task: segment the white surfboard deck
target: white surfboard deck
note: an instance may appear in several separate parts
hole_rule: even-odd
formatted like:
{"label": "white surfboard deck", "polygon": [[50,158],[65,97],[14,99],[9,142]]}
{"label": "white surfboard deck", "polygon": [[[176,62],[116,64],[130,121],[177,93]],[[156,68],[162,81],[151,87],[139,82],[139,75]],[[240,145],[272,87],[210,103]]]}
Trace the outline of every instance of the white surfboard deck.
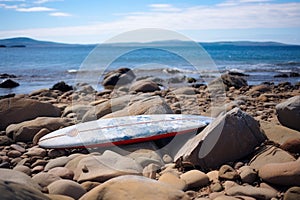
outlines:
{"label": "white surfboard deck", "polygon": [[144,115],[120,117],[114,118],[100,119],[93,121],[78,124],[57,130],[42,137],[39,141],[39,146],[46,148],[81,148],[102,147],[109,146],[130,144],[172,137],[178,134],[190,133],[197,130],[199,128],[207,126],[214,118],[197,115],[166,114],[160,114],[158,115]]}

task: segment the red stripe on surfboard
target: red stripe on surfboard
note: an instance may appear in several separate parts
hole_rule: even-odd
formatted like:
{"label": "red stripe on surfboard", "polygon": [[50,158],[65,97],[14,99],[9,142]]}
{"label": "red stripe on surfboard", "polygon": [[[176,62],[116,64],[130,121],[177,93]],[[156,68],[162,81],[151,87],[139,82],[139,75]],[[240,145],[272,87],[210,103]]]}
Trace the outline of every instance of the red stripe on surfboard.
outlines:
{"label": "red stripe on surfboard", "polygon": [[[118,146],[132,144],[136,143],[140,143],[150,141],[162,139],[172,137],[176,135],[184,134],[193,132],[198,130],[198,128],[194,128],[196,129],[191,129],[178,132],[173,132],[165,134],[160,135],[156,135],[148,137],[142,138],[137,138],[126,140],[111,142],[97,144],[89,145],[78,146],[62,147],[58,147],[58,149],[77,148],[88,148],[105,147]],[[50,148],[54,148],[56,147],[52,147]]]}

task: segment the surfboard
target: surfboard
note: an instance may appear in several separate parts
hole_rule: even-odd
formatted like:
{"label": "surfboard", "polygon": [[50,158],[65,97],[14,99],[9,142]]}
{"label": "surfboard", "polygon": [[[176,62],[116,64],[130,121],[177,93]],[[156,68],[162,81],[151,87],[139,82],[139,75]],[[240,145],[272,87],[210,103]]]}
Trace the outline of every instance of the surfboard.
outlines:
{"label": "surfboard", "polygon": [[81,148],[104,147],[118,145],[123,145],[149,141],[172,137],[178,134],[183,134],[190,133],[208,125],[214,118],[204,116],[196,115],[168,114],[160,114],[158,115],[142,115],[100,119],[93,121],[81,123],[60,129],[43,136],[39,141],[39,146],[45,148]]}

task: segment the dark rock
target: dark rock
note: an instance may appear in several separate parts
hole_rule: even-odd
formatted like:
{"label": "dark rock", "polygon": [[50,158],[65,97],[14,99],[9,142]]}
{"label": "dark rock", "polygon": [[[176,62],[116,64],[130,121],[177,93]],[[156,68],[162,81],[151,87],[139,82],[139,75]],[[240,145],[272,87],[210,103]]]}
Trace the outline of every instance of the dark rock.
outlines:
{"label": "dark rock", "polygon": [[288,78],[289,76],[290,75],[283,73],[285,74],[280,74],[274,75],[274,78]]}
{"label": "dark rock", "polygon": [[9,94],[1,96],[0,97],[0,101],[2,99],[14,97],[16,95],[13,93]]}
{"label": "dark rock", "polygon": [[5,74],[0,74],[0,78],[2,79],[11,78],[16,78],[18,77],[12,74],[3,73]]}
{"label": "dark rock", "polygon": [[289,152],[289,153],[293,153],[300,154],[300,138],[291,138],[287,140],[279,147],[282,149]]}
{"label": "dark rock", "polygon": [[240,177],[236,170],[231,167],[232,166],[227,165],[223,165],[219,170],[219,179],[232,180],[236,180],[240,178]]}
{"label": "dark rock", "polygon": [[108,72],[104,77],[102,84],[103,85],[105,89],[111,89],[115,87],[116,86],[120,86],[125,85],[133,81],[135,77],[134,73],[128,68],[121,68],[116,70]]}
{"label": "dark rock", "polygon": [[267,139],[264,133],[260,129],[259,123],[249,115],[237,108],[235,108],[225,114],[219,116],[201,132],[184,144],[182,148],[178,152],[175,157],[175,160],[183,159],[183,161],[188,161],[204,169],[217,168],[223,164],[231,161],[235,161],[248,155],[254,151],[254,149]]}
{"label": "dark rock", "polygon": [[7,79],[3,80],[0,84],[0,88],[13,88],[19,86],[20,84],[10,79]]}
{"label": "dark rock", "polygon": [[62,82],[59,82],[55,84],[54,84],[52,88],[49,89],[52,90],[58,90],[63,92],[67,92],[68,91],[73,90],[73,87],[69,85],[67,85],[64,81],[60,81]]}
{"label": "dark rock", "polygon": [[21,199],[28,200],[51,200],[48,197],[38,190],[34,188],[29,187],[27,186],[29,185],[25,184],[16,183],[12,181],[6,181],[0,180],[0,192],[1,200],[11,200],[15,199],[17,200]]}
{"label": "dark rock", "polygon": [[196,79],[192,77],[188,77],[187,80],[188,83],[194,83],[198,81]]}
{"label": "dark rock", "polygon": [[229,71],[228,73],[229,75],[238,76],[248,76],[250,75],[239,72],[233,71]]}
{"label": "dark rock", "polygon": [[0,146],[3,145],[9,145],[13,142],[12,141],[9,137],[5,136],[0,136]]}
{"label": "dark rock", "polygon": [[291,72],[289,76],[292,77],[300,77],[300,74],[296,72]]}
{"label": "dark rock", "polygon": [[219,83],[221,80],[226,87],[226,89],[229,89],[231,87],[235,87],[237,89],[242,88],[240,87],[248,86],[247,81],[243,78],[239,76],[235,76],[228,74],[224,74],[220,77],[214,80],[210,83],[209,84],[210,86],[215,84],[219,84]]}
{"label": "dark rock", "polygon": [[276,106],[277,117],[280,123],[283,125],[296,130],[300,131],[300,95],[287,99],[286,101],[285,101],[281,103]]}
{"label": "dark rock", "polygon": [[155,82],[148,80],[139,80],[141,81],[137,81],[133,83],[130,89],[130,91],[141,92],[151,92],[158,91],[160,90],[159,86]]}
{"label": "dark rock", "polygon": [[61,113],[60,109],[56,107],[49,103],[43,103],[35,100],[20,98],[8,98],[0,100],[0,117],[1,121],[0,126],[0,130],[4,130],[8,125],[25,121],[33,119],[37,117],[47,116],[48,117],[59,117]]}

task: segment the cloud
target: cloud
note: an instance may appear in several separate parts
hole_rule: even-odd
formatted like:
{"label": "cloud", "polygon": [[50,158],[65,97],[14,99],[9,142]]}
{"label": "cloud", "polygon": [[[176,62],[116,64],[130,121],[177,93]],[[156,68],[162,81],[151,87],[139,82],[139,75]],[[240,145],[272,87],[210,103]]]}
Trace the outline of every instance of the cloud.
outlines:
{"label": "cloud", "polygon": [[152,11],[170,12],[177,12],[181,10],[182,9],[177,8],[170,4],[151,4],[147,6],[150,7]]}
{"label": "cloud", "polygon": [[16,9],[19,7],[16,5],[10,5],[4,4],[0,4],[0,8],[1,7],[5,9]]}
{"label": "cloud", "polygon": [[45,7],[31,7],[27,8],[16,8],[16,11],[23,12],[44,12],[53,11],[56,9]]}
{"label": "cloud", "polygon": [[71,14],[62,12],[56,12],[48,14],[51,16],[60,17],[68,17],[73,16]]}

